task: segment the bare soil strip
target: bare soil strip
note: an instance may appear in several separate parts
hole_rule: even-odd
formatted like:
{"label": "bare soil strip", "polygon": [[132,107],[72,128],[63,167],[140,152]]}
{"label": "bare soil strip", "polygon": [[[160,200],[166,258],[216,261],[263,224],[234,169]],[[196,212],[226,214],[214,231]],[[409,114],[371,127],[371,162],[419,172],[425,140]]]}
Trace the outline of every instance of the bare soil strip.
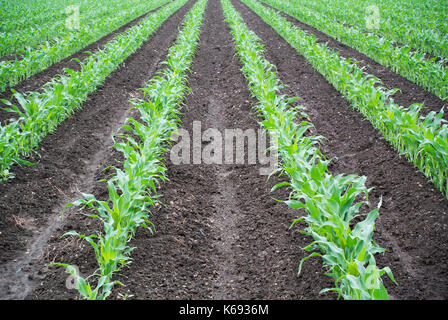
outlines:
{"label": "bare soil strip", "polygon": [[446,299],[448,295],[447,265],[448,259],[448,235],[447,231],[448,217],[448,202],[442,195],[425,177],[404,158],[398,156],[396,152],[368,122],[363,120],[361,115],[349,107],[349,103],[301,56],[282,39],[277,33],[246,6],[238,1],[232,1],[243,16],[247,24],[263,41],[266,47],[266,58],[277,66],[279,78],[290,87],[284,93],[302,98],[299,103],[305,105],[318,134],[328,138],[322,149],[327,156],[334,159],[330,168],[335,173],[354,173],[368,177],[367,184],[376,188],[370,193],[372,207],[378,203],[380,195],[383,200],[374,240],[388,250],[383,256],[378,256],[378,266],[390,266],[398,282],[397,286],[385,279],[386,287],[391,295],[399,299]]}
{"label": "bare soil strip", "polygon": [[[77,59],[81,61],[88,57],[88,52],[94,52],[102,48],[117,35],[136,25],[149,14],[162,8],[166,4],[156,9],[152,10],[133,20],[100,39],[70,56],[54,64],[38,74],[34,75],[11,88],[8,88],[5,92],[0,94],[0,99],[5,99],[10,100],[13,93],[12,90],[22,92],[37,91],[46,83],[57,75],[64,73],[64,69],[67,68],[75,70],[80,70],[80,64],[72,59]],[[4,123],[8,119],[12,118],[16,115],[1,109],[0,110],[0,123]],[[0,101],[0,107],[5,106]]]}
{"label": "bare soil strip", "polygon": [[[394,101],[402,106],[407,107],[414,103],[424,103],[425,107],[420,114],[425,115],[432,111],[439,112],[444,106],[447,107],[448,103],[443,101],[433,94],[425,90],[425,89],[394,72],[389,68],[383,66],[371,59],[367,56],[344,44],[328,36],[324,33],[286,14],[282,13],[266,4],[262,3],[266,6],[278,12],[285,18],[299,28],[308,32],[316,36],[318,42],[323,43],[328,43],[329,48],[339,52],[340,56],[347,58],[352,58],[361,62],[357,65],[360,67],[365,67],[365,72],[373,75],[382,80],[384,87],[388,89],[398,88],[401,90],[393,95]],[[446,111],[443,118],[448,120],[448,114]]]}
{"label": "bare soil strip", "polygon": [[[126,60],[121,67],[110,75],[98,91],[90,95],[82,110],[60,125],[55,133],[46,137],[41,144],[38,151],[42,156],[38,165],[34,167],[13,168],[17,178],[0,185],[0,249],[2,253],[0,263],[0,299],[19,299],[25,297],[36,284],[44,277],[49,261],[41,258],[58,259],[56,248],[47,242],[50,236],[56,239],[67,229],[74,228],[69,219],[61,223],[61,210],[68,202],[80,198],[77,189],[89,193],[97,184],[98,176],[107,165],[113,164],[115,155],[112,151],[112,140],[109,136],[120,127],[128,116],[132,115],[129,99],[141,96],[139,88],[155,74],[159,62],[163,60],[169,48],[176,38],[177,27],[193,2],[190,2],[166,21],[152,37],[135,53]],[[70,239],[61,239],[60,242],[73,254],[79,243]],[[89,233],[93,232],[90,220],[78,215],[76,219]],[[67,215],[73,214],[73,209]],[[58,295],[57,299],[64,298]]]}

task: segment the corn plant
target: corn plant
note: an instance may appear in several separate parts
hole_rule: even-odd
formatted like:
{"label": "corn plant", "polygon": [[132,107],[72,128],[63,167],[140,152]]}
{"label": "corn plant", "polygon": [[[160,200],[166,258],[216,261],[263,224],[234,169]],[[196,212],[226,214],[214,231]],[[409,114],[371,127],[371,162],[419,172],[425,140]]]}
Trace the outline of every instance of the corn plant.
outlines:
{"label": "corn plant", "polygon": [[383,86],[381,81],[374,76],[364,72],[363,68],[359,68],[356,61],[339,56],[339,53],[329,49],[325,44],[318,43],[315,36],[309,34],[298,28],[274,11],[253,0],[241,0],[253,10],[294,48],[310,62],[351,104],[353,108],[361,112],[383,135],[388,142],[425,174],[448,199],[448,146],[447,125],[443,117],[443,109],[438,113],[431,112],[425,117],[419,115],[422,104],[414,104],[407,108],[397,105],[394,101],[392,96],[398,89],[387,90]]}
{"label": "corn plant", "polygon": [[263,116],[261,123],[278,143],[277,150],[282,163],[276,172],[287,176],[290,180],[273,186],[272,191],[285,185],[291,189],[290,198],[286,202],[291,208],[304,210],[308,214],[293,221],[291,227],[302,220],[308,227],[302,232],[313,237],[314,241],[304,249],[314,252],[301,260],[299,267],[300,274],[302,263],[311,257],[321,256],[328,275],[335,280],[335,288],[324,289],[320,292],[334,291],[345,299],[389,299],[381,278],[385,273],[395,282],[391,270],[387,267],[380,269],[376,266],[374,255],[385,251],[372,240],[375,221],[379,214],[379,207],[368,213],[366,218],[352,227],[354,220],[362,215],[359,211],[362,206],[368,204],[368,190],[365,185],[366,178],[355,175],[344,175],[332,176],[328,169],[328,162],[318,148],[323,137],[309,135],[309,129],[313,127],[305,112],[305,107],[292,105],[296,99],[279,94],[284,86],[276,76],[275,67],[263,57],[264,50],[260,39],[245,25],[243,20],[228,0],[221,0],[226,20],[230,28],[242,66],[242,71],[248,82],[251,93],[258,101],[256,107],[257,113]]}
{"label": "corn plant", "polygon": [[31,92],[23,94],[14,91],[14,95],[20,106],[12,104],[9,100],[2,100],[7,106],[6,110],[17,114],[18,117],[0,129],[0,155],[3,159],[0,168],[0,180],[4,181],[11,177],[10,167],[15,163],[28,164],[20,158],[30,155],[44,137],[55,130],[58,124],[70,116],[75,110],[80,109],[88,94],[96,90],[97,86],[130,55],[137,50],[150,35],[157,30],[164,21],[185,4],[189,0],[177,0],[151,14],[137,25],[118,35],[102,49],[97,51],[80,63],[81,67],[80,72],[65,68],[65,74],[56,76],[41,88],[41,92]]}
{"label": "corn plant", "polygon": [[140,121],[130,117],[121,129],[122,133],[116,134],[114,147],[124,155],[123,169],[115,168],[115,173],[108,182],[109,197],[107,201],[100,201],[90,194],[83,194],[83,198],[73,203],[68,203],[67,208],[73,205],[91,208],[95,213],[86,215],[100,220],[104,226],[104,235],[99,234],[87,236],[71,231],[66,235],[74,235],[86,240],[93,247],[98,263],[98,268],[90,277],[84,278],[76,274],[74,267],[67,264],[56,263],[65,267],[76,277],[77,289],[84,299],[105,299],[110,295],[114,285],[122,283],[112,280],[113,275],[123,266],[130,263],[130,254],[134,248],[129,247],[128,243],[134,235],[137,228],[141,225],[153,232],[154,226],[149,219],[150,207],[159,201],[160,196],[157,191],[160,183],[166,180],[166,169],[162,162],[162,155],[167,149],[173,132],[175,132],[180,121],[178,108],[188,87],[186,86],[187,78],[199,40],[202,18],[208,0],[199,0],[185,17],[182,29],[179,33],[175,44],[169,49],[168,58],[163,64],[169,66],[148,82],[143,90],[145,98],[133,100],[135,107],[140,113]]}

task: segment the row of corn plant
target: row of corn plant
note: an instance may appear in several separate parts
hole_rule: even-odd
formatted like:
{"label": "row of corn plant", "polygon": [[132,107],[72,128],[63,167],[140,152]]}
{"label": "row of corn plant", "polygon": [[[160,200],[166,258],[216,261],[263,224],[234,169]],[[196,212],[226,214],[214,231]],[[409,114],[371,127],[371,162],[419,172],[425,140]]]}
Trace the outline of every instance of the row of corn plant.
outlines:
{"label": "row of corn plant", "polygon": [[4,61],[0,62],[0,92],[3,92],[6,88],[11,87],[30,77],[44,70],[52,65],[73,54],[85,47],[110,33],[123,25],[147,12],[167,3],[169,0],[157,0],[148,2],[144,1],[133,6],[129,6],[129,2],[123,3],[127,5],[126,10],[114,12],[110,11],[108,16],[99,18],[88,25],[81,25],[79,30],[72,32],[68,32],[61,36],[41,44],[38,48],[28,47],[21,56],[14,60]]}
{"label": "row of corn plant", "polygon": [[275,67],[264,58],[264,50],[260,39],[246,25],[229,0],[221,0],[227,22],[230,27],[239,57],[242,63],[242,70],[249,84],[249,89],[258,102],[255,108],[264,119],[260,122],[268,131],[271,137],[277,141],[277,150],[281,160],[277,172],[289,176],[289,181],[278,184],[273,189],[286,185],[291,188],[290,198],[286,203],[294,209],[304,209],[307,214],[299,219],[294,220],[293,225],[303,220],[308,226],[302,232],[313,237],[314,241],[304,249],[308,251],[319,250],[302,259],[299,268],[299,274],[303,262],[310,257],[321,256],[328,275],[335,280],[335,288],[324,289],[320,292],[334,291],[345,299],[388,299],[388,294],[382,282],[381,276],[386,273],[393,279],[392,273],[388,267],[377,269],[374,254],[386,251],[379,247],[372,239],[375,221],[379,214],[379,208],[368,213],[366,218],[352,227],[355,218],[362,216],[359,212],[361,206],[367,204],[369,190],[365,185],[366,178],[353,175],[344,175],[332,176],[328,169],[328,162],[318,148],[323,137],[309,135],[309,130],[313,125],[308,120],[303,106],[294,106],[295,99],[281,94],[280,91],[284,86],[276,76]]}
{"label": "row of corn plant", "polygon": [[83,194],[84,198],[68,205],[84,206],[93,209],[96,213],[86,215],[99,219],[104,225],[104,234],[85,236],[72,231],[65,235],[76,235],[88,241],[94,249],[99,268],[89,277],[84,278],[77,274],[73,266],[65,264],[56,264],[66,267],[76,279],[78,292],[86,299],[104,299],[109,296],[114,285],[120,282],[112,280],[113,276],[121,267],[130,263],[130,254],[133,249],[128,243],[134,235],[137,227],[142,226],[152,231],[153,225],[149,219],[150,207],[156,203],[160,197],[157,192],[160,182],[166,180],[166,169],[162,162],[162,155],[169,145],[172,133],[176,132],[179,121],[179,107],[182,102],[184,93],[188,90],[187,83],[188,75],[199,40],[203,14],[208,0],[199,0],[187,15],[176,42],[169,50],[167,59],[164,63],[167,67],[149,81],[143,90],[144,99],[134,100],[135,107],[140,113],[140,121],[130,117],[121,129],[122,133],[116,136],[114,147],[124,155],[123,169],[114,168],[115,174],[108,182],[109,200],[100,201],[90,194]]}
{"label": "row of corn plant", "polygon": [[81,67],[80,71],[65,69],[65,75],[59,75],[44,85],[40,92],[29,92],[25,94],[15,92],[14,97],[18,102],[19,106],[13,104],[9,101],[1,100],[9,106],[6,110],[16,113],[18,118],[11,119],[10,123],[0,126],[0,181],[5,180],[13,176],[9,169],[14,163],[26,165],[32,164],[22,158],[31,154],[43,137],[54,131],[58,124],[65,120],[77,109],[81,108],[89,93],[95,91],[98,85],[130,55],[137,50],[160,25],[189,0],[177,0],[151,14],[137,25],[116,36],[114,40],[107,43],[103,49],[99,50],[80,63]]}
{"label": "row of corn plant", "polygon": [[414,48],[418,48],[428,53],[441,57],[448,58],[448,25],[445,18],[448,14],[448,6],[442,4],[443,0],[439,1],[426,1],[422,0],[418,1],[412,0],[399,1],[389,0],[369,1],[347,0],[325,0],[321,1],[311,0],[299,1],[289,1],[292,3],[312,10],[328,17],[332,17],[341,23],[352,26],[363,31],[374,33],[389,40],[407,45]]}
{"label": "row of corn plant", "polygon": [[254,0],[240,0],[253,10],[294,48],[302,55],[350,102],[352,107],[362,113],[383,135],[396,150],[410,161],[448,197],[448,127],[443,117],[443,108],[439,113],[431,112],[425,117],[420,115],[423,104],[414,104],[408,107],[400,106],[394,102],[392,95],[399,89],[387,90],[379,79],[364,72],[363,68],[359,68],[353,60],[342,57],[336,52],[328,48],[326,44],[318,43],[314,35],[310,35],[292,24],[273,10]]}
{"label": "row of corn plant", "polygon": [[280,10],[297,19],[314,27],[328,35],[368,56],[373,60],[382,65],[390,68],[395,72],[426,89],[438,97],[443,100],[448,100],[448,67],[446,66],[447,60],[428,57],[426,53],[422,51],[406,45],[400,45],[391,40],[377,35],[371,32],[364,31],[352,26],[348,26],[338,22],[331,16],[326,16],[312,11],[298,2],[294,2],[275,0],[261,0],[264,2]]}

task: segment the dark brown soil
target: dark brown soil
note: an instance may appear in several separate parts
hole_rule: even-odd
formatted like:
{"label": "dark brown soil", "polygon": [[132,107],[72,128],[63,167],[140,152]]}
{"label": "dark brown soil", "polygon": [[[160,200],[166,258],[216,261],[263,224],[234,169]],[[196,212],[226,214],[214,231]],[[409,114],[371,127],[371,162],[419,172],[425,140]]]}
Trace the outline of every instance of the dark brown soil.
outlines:
{"label": "dark brown soil", "polygon": [[367,184],[376,188],[370,193],[372,205],[376,205],[382,195],[383,202],[374,239],[381,246],[389,250],[382,256],[378,256],[379,267],[390,266],[399,285],[393,285],[389,280],[385,281],[389,292],[397,299],[446,299],[448,295],[447,267],[448,255],[448,235],[447,231],[448,215],[448,202],[420,172],[404,158],[398,156],[396,152],[371,125],[368,121],[363,120],[362,115],[351,109],[349,103],[301,56],[276,33],[247,7],[238,1],[232,1],[242,14],[247,24],[265,43],[267,59],[277,67],[279,76],[284,83],[290,86],[285,92],[292,96],[301,97],[300,104],[305,105],[318,134],[322,135],[329,139],[324,145],[322,149],[328,158],[334,158],[330,169],[335,173],[354,173],[368,177]]}
{"label": "dark brown soil", "polygon": [[[357,66],[364,67],[366,72],[377,77],[382,81],[385,88],[390,89],[397,88],[401,90],[392,96],[395,102],[402,106],[407,107],[415,103],[424,103],[425,107],[420,114],[425,115],[432,111],[439,112],[443,107],[448,105],[448,103],[443,101],[436,96],[425,89],[394,72],[389,68],[379,64],[365,55],[346,45],[328,36],[324,33],[281,12],[282,16],[301,29],[306,31],[316,36],[318,42],[323,43],[327,43],[329,48],[339,52],[340,56],[347,58],[352,58],[360,62]],[[448,120],[448,115],[445,111],[443,119]],[[265,4],[268,7],[278,12],[279,11]]]}
{"label": "dark brown soil", "polygon": [[[289,229],[291,220],[300,213],[274,200],[288,198],[286,189],[270,192],[270,188],[282,179],[274,176],[266,183],[266,176],[259,175],[260,165],[174,165],[166,154],[169,181],[164,183],[160,191],[164,205],[154,208],[152,220],[156,227],[155,236],[140,228],[130,245],[137,248],[132,252],[133,263],[116,277],[126,285],[116,287],[111,298],[118,299],[127,294],[137,299],[335,299],[335,294],[318,295],[320,289],[333,286],[332,280],[325,275],[320,258],[309,259],[304,265],[301,275],[297,278],[297,270],[300,260],[306,254],[301,248],[310,243],[311,239]],[[78,299],[77,291],[66,287],[68,275],[62,267],[48,266],[52,262],[63,262],[78,266],[83,275],[91,274],[97,267],[92,248],[85,242],[71,237],[59,238],[65,231],[76,230],[87,235],[101,230],[101,225],[75,209],[68,210],[64,221],[59,221],[61,209],[68,201],[80,198],[75,189],[95,194],[100,200],[107,197],[105,183],[94,182],[108,174],[101,170],[122,157],[111,147],[110,132],[117,130],[127,116],[137,116],[127,101],[130,97],[140,96],[138,89],[163,66],[158,65],[175,39],[181,19],[194,2],[190,2],[167,21],[148,42],[107,79],[101,89],[90,96],[83,109],[62,124],[55,133],[44,140],[39,151],[42,155],[40,165],[29,168],[14,168],[17,178],[0,187],[0,242],[1,258],[0,299]],[[361,115],[351,110],[347,101],[316,71],[280,37],[245,6],[234,0],[235,5],[251,28],[261,37],[266,46],[266,58],[277,66],[280,79],[289,86],[284,93],[301,97],[300,103],[306,106],[318,133],[329,139],[322,149],[327,156],[334,158],[331,167],[333,173],[355,173],[368,176],[368,185],[377,187],[371,192],[372,208],[383,196],[383,204],[374,239],[379,245],[388,249],[385,254],[376,256],[379,267],[390,266],[397,280],[398,286],[385,279],[387,289],[394,299],[447,299],[447,222],[448,202],[417,169],[395,152]],[[192,90],[183,107],[182,127],[192,133],[193,121],[201,121],[202,132],[212,127],[223,133],[226,128],[257,129],[259,120],[251,107],[256,103],[250,96],[219,1],[209,0],[202,29],[201,39],[188,85]]]}
{"label": "dark brown soil", "polygon": [[[13,94],[12,90],[13,90],[23,93],[33,91],[38,91],[44,84],[48,82],[56,76],[64,73],[64,69],[67,68],[75,70],[80,70],[80,65],[75,59],[82,61],[90,55],[85,52],[94,52],[102,48],[118,34],[123,32],[129,28],[136,25],[150,13],[158,10],[163,7],[163,6],[151,11],[150,11],[122,26],[111,33],[82,49],[78,52],[54,64],[48,68],[37,74],[32,76],[13,87],[8,89],[4,92],[0,94],[0,99],[4,99],[11,100]],[[8,112],[2,109],[0,109],[0,125],[11,118],[16,117],[16,114]],[[6,106],[0,102],[0,108],[1,108]]]}

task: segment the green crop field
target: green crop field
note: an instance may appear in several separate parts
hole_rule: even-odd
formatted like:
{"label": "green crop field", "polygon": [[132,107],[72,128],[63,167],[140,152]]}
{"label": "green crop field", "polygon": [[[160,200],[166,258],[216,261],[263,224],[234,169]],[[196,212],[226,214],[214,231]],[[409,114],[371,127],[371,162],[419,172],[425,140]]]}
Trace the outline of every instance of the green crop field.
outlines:
{"label": "green crop field", "polygon": [[[445,109],[448,98],[448,1],[375,0],[141,0],[73,1],[0,0],[0,269],[1,300],[118,299],[161,300],[444,300],[448,298],[446,271],[448,255],[448,127]],[[230,314],[268,313],[269,307],[260,305],[256,308],[233,308]],[[179,313],[198,314],[199,310],[186,308]]]}

